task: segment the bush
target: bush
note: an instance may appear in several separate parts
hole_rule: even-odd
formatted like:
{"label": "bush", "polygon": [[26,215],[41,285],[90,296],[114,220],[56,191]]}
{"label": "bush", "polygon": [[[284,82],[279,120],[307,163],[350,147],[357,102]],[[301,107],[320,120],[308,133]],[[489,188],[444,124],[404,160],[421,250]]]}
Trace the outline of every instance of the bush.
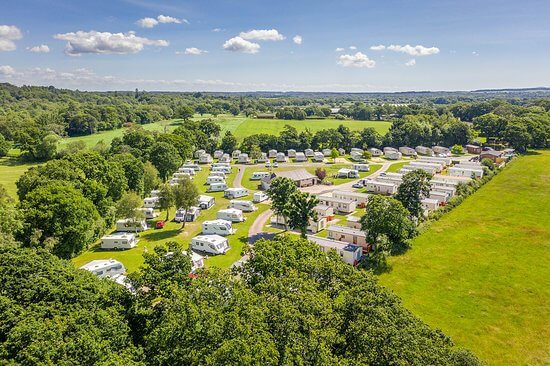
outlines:
{"label": "bush", "polygon": [[463,154],[463,147],[460,145],[455,145],[451,148],[451,152],[454,154]]}
{"label": "bush", "polygon": [[321,168],[317,168],[315,171],[315,174],[320,181],[324,181],[326,177],[327,174],[325,169]]}

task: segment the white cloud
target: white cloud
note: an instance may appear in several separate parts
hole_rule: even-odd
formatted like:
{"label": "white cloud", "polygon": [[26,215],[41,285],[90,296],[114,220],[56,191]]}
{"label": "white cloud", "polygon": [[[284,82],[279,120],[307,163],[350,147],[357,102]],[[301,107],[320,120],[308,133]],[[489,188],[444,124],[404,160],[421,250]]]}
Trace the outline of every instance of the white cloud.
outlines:
{"label": "white cloud", "polygon": [[272,41],[281,41],[286,38],[275,29],[271,29],[269,30],[252,30],[245,32],[241,32],[239,35],[240,38],[247,40]]}
{"label": "white cloud", "polygon": [[343,52],[344,50],[344,48],[339,47],[335,49],[335,52]]}
{"label": "white cloud", "polygon": [[224,43],[223,48],[228,51],[245,53],[254,54],[260,51],[260,45],[246,40],[241,37],[237,36],[232,38],[228,40]]}
{"label": "white cloud", "polygon": [[216,28],[212,29],[213,30],[211,31],[216,33],[224,31],[224,29],[220,28]]}
{"label": "white cloud", "polygon": [[144,28],[152,28],[156,26],[161,23],[164,24],[172,23],[179,24],[184,23],[188,24],[189,22],[185,19],[180,19],[173,17],[164,15],[160,15],[156,18],[146,17],[139,20],[135,23]]}
{"label": "white cloud", "polygon": [[383,50],[386,48],[385,45],[379,44],[381,45],[372,46],[371,45],[370,50],[378,51]]}
{"label": "white cloud", "polygon": [[472,51],[472,55],[477,56],[479,56],[479,53],[476,51]]}
{"label": "white cloud", "polygon": [[349,46],[349,49],[351,50],[355,50],[358,48],[355,46]]}
{"label": "white cloud", "polygon": [[408,44],[403,46],[399,45],[391,45],[387,47],[388,50],[396,52],[400,52],[405,53],[412,56],[424,56],[436,54],[440,52],[439,48],[435,47],[425,47],[421,45],[412,46]]}
{"label": "white cloud", "polygon": [[[195,47],[189,47],[191,48],[186,48],[183,54],[188,55],[201,55],[209,52]],[[178,51],[176,54],[180,54],[182,53]]]}
{"label": "white cloud", "polygon": [[16,47],[15,41],[23,38],[22,33],[18,27],[11,25],[0,25],[0,51],[15,51]]}
{"label": "white cloud", "polygon": [[134,32],[122,33],[117,33],[90,31],[91,32],[80,31],[54,35],[54,38],[60,40],[67,41],[65,53],[74,56],[87,53],[102,54],[122,54],[137,53],[143,50],[144,46],[154,46],[165,47],[169,45],[169,42],[165,40],[153,40],[146,38],[137,36]]}
{"label": "white cloud", "polygon": [[12,67],[8,65],[0,65],[0,75],[9,77],[14,75],[16,74],[16,70]]}
{"label": "white cloud", "polygon": [[40,45],[28,48],[26,49],[29,51],[35,53],[49,53],[50,51],[50,49],[48,45],[42,44]]}
{"label": "white cloud", "polygon": [[346,54],[339,57],[338,64],[344,67],[370,68],[374,67],[376,63],[375,61],[370,59],[364,53],[358,52],[354,55]]}
{"label": "white cloud", "polygon": [[300,45],[302,44],[303,40],[302,36],[298,35],[295,35],[292,40],[295,44]]}
{"label": "white cloud", "polygon": [[412,66],[416,65],[416,60],[414,59],[412,59],[408,61],[404,64],[407,66]]}

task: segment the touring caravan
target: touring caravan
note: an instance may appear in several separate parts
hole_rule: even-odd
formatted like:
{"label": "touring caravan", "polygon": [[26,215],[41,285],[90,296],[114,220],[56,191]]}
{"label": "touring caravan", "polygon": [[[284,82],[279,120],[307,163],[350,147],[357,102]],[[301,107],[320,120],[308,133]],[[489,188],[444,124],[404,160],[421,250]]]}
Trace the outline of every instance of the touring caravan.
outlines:
{"label": "touring caravan", "polygon": [[276,161],[279,162],[286,162],[287,160],[287,159],[284,153],[282,152],[278,152],[280,153],[277,153],[276,157]]}
{"label": "touring caravan", "polygon": [[80,267],[80,269],[86,270],[99,277],[109,277],[111,278],[120,275],[124,274],[126,270],[123,264],[116,260],[110,259],[105,260],[95,260],[91,261]]}
{"label": "touring caravan", "polygon": [[159,216],[160,215],[156,212],[155,212],[153,208],[145,208],[146,207],[138,209],[143,212],[147,220],[153,219]]}
{"label": "touring caravan", "polygon": [[275,158],[276,158],[277,154],[277,150],[273,149],[270,149],[268,152],[268,158],[272,159]]}
{"label": "touring caravan", "polygon": [[206,153],[206,151],[202,149],[195,151],[194,156],[196,158],[200,158],[200,156]]}
{"label": "touring caravan", "polygon": [[204,195],[200,195],[198,199],[198,207],[204,210],[211,208],[215,203],[215,198],[211,196]]}
{"label": "touring caravan", "polygon": [[268,172],[253,172],[251,176],[250,180],[260,180],[265,177],[269,177],[270,175],[270,173]]}
{"label": "touring caravan", "polygon": [[226,174],[230,174],[232,170],[230,166],[228,165],[223,165],[219,166],[213,166],[211,170],[211,172],[221,172]]}
{"label": "touring caravan", "polygon": [[269,198],[267,194],[263,192],[255,192],[253,196],[253,202],[255,203],[259,203],[264,201],[268,199]]}
{"label": "touring caravan", "polygon": [[226,177],[226,173],[225,173],[221,171],[211,171],[209,175],[210,176],[216,176],[221,177],[225,179]]}
{"label": "touring caravan", "polygon": [[199,207],[193,206],[189,208],[185,214],[185,221],[188,222],[192,222],[196,220],[200,215],[201,210],[200,209]]}
{"label": "touring caravan", "polygon": [[219,176],[215,176],[209,175],[206,180],[206,184],[211,185],[215,183],[221,183],[225,184],[226,183],[224,178]]}
{"label": "touring caravan", "polygon": [[233,208],[238,209],[244,212],[252,212],[257,210],[257,207],[252,203],[254,202],[243,200],[231,200],[230,203],[229,208]]}
{"label": "touring caravan", "polygon": [[144,199],[144,205],[142,205],[146,208],[158,208],[159,206],[159,202],[160,200],[158,196],[156,197],[148,197]]}
{"label": "touring caravan", "polygon": [[199,163],[202,164],[209,164],[213,162],[213,159],[211,155],[206,153],[204,154],[202,154],[199,158]]}
{"label": "touring caravan", "polygon": [[324,157],[330,157],[331,155],[331,151],[332,153],[331,149],[324,149],[323,148],[322,153]]}
{"label": "touring caravan", "polygon": [[354,164],[352,165],[352,169],[356,170],[360,172],[366,172],[370,170],[369,164],[362,164],[358,163],[360,164]]}
{"label": "touring caravan", "polygon": [[248,190],[244,188],[229,188],[224,191],[224,197],[228,199],[233,199],[246,196],[249,194]]}
{"label": "touring caravan", "polygon": [[194,250],[200,252],[212,254],[214,255],[226,253],[230,248],[227,238],[225,238],[219,235],[198,235],[200,236],[193,237],[191,243],[190,247]]}
{"label": "touring caravan", "polygon": [[215,152],[214,150],[213,157],[214,159],[218,159],[223,156],[224,152],[221,150],[216,150]]}
{"label": "touring caravan", "polygon": [[295,161],[298,162],[303,162],[307,161],[307,158],[303,152],[297,152],[295,156]]}
{"label": "touring caravan", "polygon": [[147,230],[148,228],[146,223],[145,220],[136,220],[129,218],[125,219],[117,220],[116,225],[116,231],[121,232],[139,232]]}
{"label": "touring caravan", "polygon": [[125,232],[120,232],[106,235],[101,238],[101,249],[129,249],[133,248],[137,245],[137,241],[138,241],[133,233]]}
{"label": "touring caravan", "polygon": [[180,169],[187,168],[194,169],[192,170],[198,171],[202,170],[201,166],[197,165],[199,164],[194,164],[188,163],[190,164],[183,164],[180,168]]}
{"label": "touring caravan", "polygon": [[174,221],[180,223],[185,221],[186,210],[181,208],[177,210],[175,216]]}
{"label": "touring caravan", "polygon": [[218,192],[225,191],[227,188],[227,186],[225,182],[223,183],[214,183],[210,184],[207,190],[207,192]]}
{"label": "touring caravan", "polygon": [[202,234],[205,235],[212,235],[212,234],[224,236],[231,235],[235,233],[235,229],[233,229],[232,222],[227,220],[218,219],[214,220],[207,220],[202,223]]}
{"label": "touring caravan", "polygon": [[191,168],[185,167],[180,167],[178,170],[178,172],[183,173],[185,173],[191,176],[196,174],[195,170]]}
{"label": "touring caravan", "polygon": [[223,209],[217,212],[217,219],[227,220],[233,222],[241,222],[245,221],[245,218],[241,210],[237,209],[229,208],[227,209]]}
{"label": "touring caravan", "polygon": [[240,153],[238,157],[238,163],[243,164],[248,164],[252,161],[251,160],[248,154],[244,153]]}
{"label": "touring caravan", "polygon": [[339,178],[359,178],[359,174],[357,170],[351,169],[343,168],[339,170],[338,169],[337,176]]}
{"label": "touring caravan", "polygon": [[234,150],[231,155],[232,159],[238,159],[239,156],[242,152],[239,150]]}

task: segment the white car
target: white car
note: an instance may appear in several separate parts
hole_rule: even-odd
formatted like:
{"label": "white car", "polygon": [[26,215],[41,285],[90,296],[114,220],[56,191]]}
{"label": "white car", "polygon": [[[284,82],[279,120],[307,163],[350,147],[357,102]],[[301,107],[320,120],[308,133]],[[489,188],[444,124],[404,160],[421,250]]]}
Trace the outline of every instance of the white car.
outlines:
{"label": "white car", "polygon": [[265,167],[271,167],[271,163],[268,161],[267,163],[266,161]]}
{"label": "white car", "polygon": [[277,168],[279,166],[278,162],[274,162],[273,165],[274,168]]}

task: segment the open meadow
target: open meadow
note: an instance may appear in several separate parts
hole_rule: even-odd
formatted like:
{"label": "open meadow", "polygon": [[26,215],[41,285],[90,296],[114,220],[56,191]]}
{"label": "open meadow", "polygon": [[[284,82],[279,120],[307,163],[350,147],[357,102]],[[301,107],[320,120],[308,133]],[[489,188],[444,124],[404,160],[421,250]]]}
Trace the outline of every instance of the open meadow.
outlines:
{"label": "open meadow", "polygon": [[452,211],[433,224],[413,241],[411,250],[400,256],[391,258],[392,272],[381,275],[380,281],[401,297],[406,307],[433,327],[439,328],[459,346],[470,349],[491,365],[505,365],[548,364],[550,360],[550,272],[549,260],[550,240],[550,150],[532,153],[516,159],[498,175]]}

